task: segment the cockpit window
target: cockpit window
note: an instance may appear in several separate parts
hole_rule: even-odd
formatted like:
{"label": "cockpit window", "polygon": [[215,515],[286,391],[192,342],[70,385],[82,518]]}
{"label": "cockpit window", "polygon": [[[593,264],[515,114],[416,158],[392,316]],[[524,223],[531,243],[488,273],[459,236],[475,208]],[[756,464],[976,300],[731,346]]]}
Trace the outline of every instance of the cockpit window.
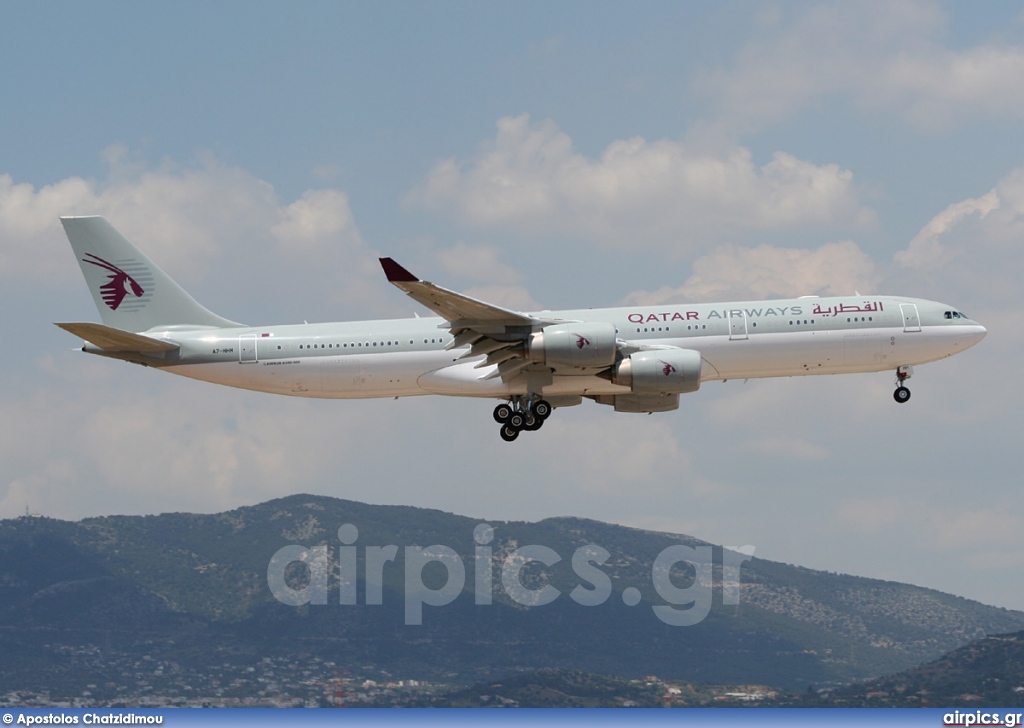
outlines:
{"label": "cockpit window", "polygon": [[948,311],[944,312],[945,319],[961,319],[959,318],[967,319],[968,317],[964,314],[960,312],[954,311]]}

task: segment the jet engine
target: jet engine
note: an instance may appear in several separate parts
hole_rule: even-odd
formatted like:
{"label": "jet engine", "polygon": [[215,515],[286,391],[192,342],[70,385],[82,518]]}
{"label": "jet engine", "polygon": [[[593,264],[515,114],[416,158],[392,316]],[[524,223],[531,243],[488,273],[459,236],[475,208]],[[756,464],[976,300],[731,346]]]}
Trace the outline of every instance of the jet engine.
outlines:
{"label": "jet engine", "polygon": [[617,356],[616,329],[612,323],[589,322],[560,324],[545,327],[540,331],[532,334],[528,340],[526,350],[528,360],[556,367],[583,368],[604,368],[613,365]]}
{"label": "jet engine", "polygon": [[633,393],[667,394],[676,394],[693,392],[699,388],[702,362],[701,354],[696,350],[672,348],[644,350],[634,353],[618,362],[607,376],[615,384],[629,387]]}

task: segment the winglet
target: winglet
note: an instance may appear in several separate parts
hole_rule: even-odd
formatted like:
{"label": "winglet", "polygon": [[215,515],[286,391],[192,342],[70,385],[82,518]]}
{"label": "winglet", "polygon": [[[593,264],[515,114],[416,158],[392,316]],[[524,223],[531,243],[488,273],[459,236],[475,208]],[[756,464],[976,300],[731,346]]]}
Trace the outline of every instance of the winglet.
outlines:
{"label": "winglet", "polygon": [[419,282],[418,278],[392,259],[389,257],[379,259],[388,281],[393,283],[414,282]]}

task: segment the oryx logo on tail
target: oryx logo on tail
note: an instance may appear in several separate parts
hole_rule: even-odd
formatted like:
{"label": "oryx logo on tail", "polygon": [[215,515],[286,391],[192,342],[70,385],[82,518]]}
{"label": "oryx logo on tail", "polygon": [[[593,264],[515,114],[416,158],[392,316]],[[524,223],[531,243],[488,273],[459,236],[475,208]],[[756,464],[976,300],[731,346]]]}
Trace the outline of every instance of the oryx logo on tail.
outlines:
{"label": "oryx logo on tail", "polygon": [[106,305],[112,310],[117,310],[129,292],[140,299],[145,292],[141,285],[129,274],[117,266],[92,254],[86,254],[82,261],[105,269],[111,273],[109,281],[100,287],[101,295]]}

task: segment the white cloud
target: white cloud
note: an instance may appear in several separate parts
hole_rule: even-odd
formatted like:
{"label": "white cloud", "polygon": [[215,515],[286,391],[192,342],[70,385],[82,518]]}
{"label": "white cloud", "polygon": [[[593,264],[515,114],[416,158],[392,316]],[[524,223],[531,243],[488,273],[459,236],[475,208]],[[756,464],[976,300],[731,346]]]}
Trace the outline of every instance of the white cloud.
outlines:
{"label": "white cloud", "polygon": [[325,245],[325,241],[337,236],[350,236],[352,244],[361,244],[346,194],[338,190],[307,190],[301,198],[279,212],[281,220],[271,228],[273,235],[284,244],[294,243],[306,249],[314,250]]}
{"label": "white cloud", "polygon": [[917,56],[897,55],[883,69],[884,75],[878,88],[878,98],[873,100],[869,87],[861,92],[868,101],[902,109],[907,120],[921,128],[939,130],[981,117],[1017,120],[1024,118],[1024,47],[987,45],[962,51],[934,48]]}
{"label": "white cloud", "polygon": [[[567,418],[553,419],[544,426],[544,439],[537,443],[537,453],[545,464],[546,477],[551,482],[576,483],[579,491],[587,496],[602,496],[656,499],[668,497],[698,497],[724,494],[724,490],[701,475],[695,465],[695,457],[674,434],[670,415],[657,417],[638,414],[624,415],[605,412],[594,413],[583,421],[578,416],[570,423]],[[613,425],[606,420],[609,416],[617,418]],[[588,402],[582,406],[593,407],[598,406]]]}
{"label": "white cloud", "polygon": [[[434,255],[442,270],[448,275],[481,282],[482,284],[459,290],[466,295],[496,305],[520,311],[534,311],[542,308],[525,286],[519,284],[522,276],[516,268],[501,261],[501,252],[498,247],[490,245],[471,245],[461,242],[451,248],[439,250]],[[452,286],[448,283],[443,283],[448,287]]]}
{"label": "white cloud", "polygon": [[[292,203],[281,203],[270,184],[241,169],[225,165],[209,157],[188,168],[166,162],[155,170],[128,159],[128,152],[116,146],[105,154],[111,170],[105,181],[70,178],[37,189],[28,184],[14,182],[10,175],[0,175],[0,278],[20,285],[34,280],[61,287],[81,280],[58,220],[63,215],[102,214],[186,288],[199,285],[211,274],[216,274],[213,287],[222,298],[235,299],[228,292],[242,292],[254,302],[272,303],[285,321],[346,318],[329,309],[348,308],[349,313],[392,310],[398,303],[385,283],[374,254],[361,238],[346,192],[334,189],[309,190]],[[281,278],[291,276],[306,281],[312,295],[304,303],[282,295]],[[222,310],[227,317],[250,321],[251,312]],[[328,304],[318,316],[313,302]]]}
{"label": "white cloud", "polygon": [[999,315],[1009,307],[1020,304],[1020,282],[1024,274],[1024,257],[1021,253],[1024,236],[1024,168],[1017,168],[1000,180],[993,189],[981,196],[952,204],[929,221],[902,252],[895,253],[891,277],[905,285],[909,283],[935,296],[954,297],[964,306],[979,307]]}
{"label": "white cloud", "polygon": [[455,276],[492,283],[517,283],[521,278],[520,273],[513,267],[500,261],[501,251],[496,246],[486,245],[474,246],[464,243],[459,243],[453,247],[437,251],[435,257],[445,272]]}
{"label": "white cloud", "polygon": [[58,256],[50,250],[55,243],[66,247],[58,220],[61,215],[103,214],[130,239],[144,241],[148,252],[186,284],[202,279],[211,260],[220,255],[222,240],[248,236],[270,227],[279,213],[271,186],[244,171],[207,160],[197,168],[175,170],[169,165],[157,170],[140,169],[135,165],[120,167],[120,154],[107,154],[113,165],[107,183],[72,177],[36,190],[29,184],[15,184],[9,175],[0,175],[0,276],[23,276],[48,277],[59,271],[65,275],[73,268],[69,255]]}
{"label": "white cloud", "polygon": [[877,285],[879,273],[871,259],[852,241],[829,243],[815,249],[782,248],[766,245],[749,248],[731,244],[722,245],[694,262],[692,275],[679,288],[665,287],[651,292],[643,291],[633,292],[626,297],[626,303],[641,305],[678,302],[796,297],[802,295],[852,295],[856,290],[866,294]]}
{"label": "white cloud", "polygon": [[983,218],[1000,206],[1000,198],[994,189],[982,197],[960,201],[949,206],[926,224],[905,250],[898,252],[894,257],[895,263],[910,268],[938,269],[948,264],[965,251],[951,249],[942,245],[940,238],[969,216],[976,215]]}
{"label": "white cloud", "polygon": [[468,288],[463,291],[467,296],[498,306],[518,311],[538,311],[543,307],[536,301],[525,287],[518,285],[491,285],[487,286],[476,286]]}
{"label": "white cloud", "polygon": [[838,503],[833,517],[836,525],[846,530],[852,530],[862,534],[869,535],[898,529],[905,519],[904,507],[899,497],[894,496],[884,496],[875,498],[850,498]]}
{"label": "white cloud", "polygon": [[734,65],[707,70],[695,77],[695,91],[716,101],[723,123],[743,130],[782,120],[824,96],[844,94],[861,108],[885,110],[919,129],[939,131],[981,119],[1024,119],[1024,47],[993,41],[957,50],[944,45],[949,19],[936,3],[907,0],[899,2],[832,3],[817,5],[788,24],[778,16],[762,26],[760,36],[739,53]]}
{"label": "white cloud", "polygon": [[532,123],[527,115],[499,119],[497,136],[485,144],[477,156],[465,163],[451,158],[437,163],[424,183],[407,196],[407,203],[453,217],[466,224],[565,234],[593,239],[610,245],[627,244],[632,248],[661,248],[679,255],[706,247],[709,241],[737,231],[846,222],[866,222],[872,215],[856,201],[851,173],[833,164],[816,165],[779,151],[764,165],[756,165],[749,150],[739,147],[714,156],[669,140],[649,142],[639,137],[612,142],[597,160],[574,151],[571,139],[551,121]]}
{"label": "white cloud", "polygon": [[[19,515],[26,506],[53,517],[80,517],[85,514],[220,510],[301,491],[325,489],[324,472],[342,462],[376,452],[370,424],[387,417],[386,412],[365,417],[365,405],[280,398],[189,381],[152,370],[104,360],[105,371],[94,369],[91,356],[68,352],[64,369],[46,377],[47,386],[28,393],[9,395],[1,405],[0,452],[7,467],[7,480],[0,482],[0,515]],[[372,488],[362,497],[372,499]]]}
{"label": "white cloud", "polygon": [[807,440],[795,438],[771,437],[761,437],[750,442],[747,447],[760,456],[779,457],[796,460],[826,460],[830,455],[828,449]]}
{"label": "white cloud", "polygon": [[1005,557],[1007,550],[1019,556],[1021,543],[1019,535],[1024,525],[1024,516],[1009,503],[978,504],[970,507],[937,503],[933,500],[890,496],[871,498],[850,498],[839,503],[833,516],[836,526],[867,534],[898,529],[904,534],[913,538],[918,547],[947,553],[959,551],[966,559],[976,548],[1001,549]]}
{"label": "white cloud", "polygon": [[985,194],[953,203],[930,219],[913,239],[887,263],[877,264],[853,241],[827,243],[812,249],[722,244],[694,261],[691,275],[681,286],[635,291],[624,297],[623,304],[640,305],[698,301],[756,299],[810,295],[846,295],[876,291],[935,298],[999,316],[1006,306],[1019,301],[1020,280],[1024,275],[1024,256],[1019,255],[1024,237],[1024,167],[1011,171]]}

